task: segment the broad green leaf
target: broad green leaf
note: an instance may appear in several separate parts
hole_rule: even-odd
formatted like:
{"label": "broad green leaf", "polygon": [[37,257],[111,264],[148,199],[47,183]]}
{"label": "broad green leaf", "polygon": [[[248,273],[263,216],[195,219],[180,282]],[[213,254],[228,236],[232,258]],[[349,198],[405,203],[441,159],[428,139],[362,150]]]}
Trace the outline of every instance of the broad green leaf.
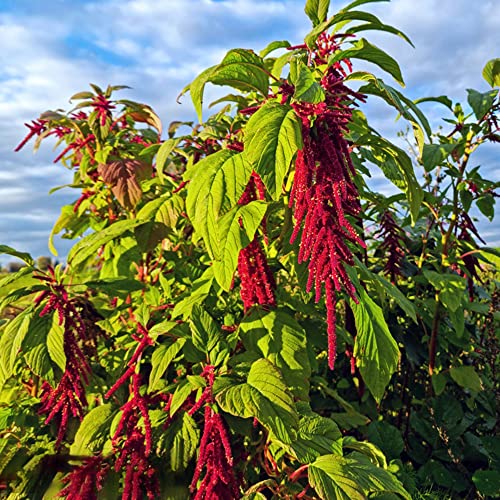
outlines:
{"label": "broad green leaf", "polygon": [[354,1],[350,3],[346,6],[342,8],[341,12],[348,11],[352,10],[352,9],[361,5],[369,3],[382,2],[388,2],[391,0],[354,0]]}
{"label": "broad green leaf", "polygon": [[343,59],[362,59],[377,65],[383,70],[389,73],[401,86],[405,86],[401,71],[397,61],[390,56],[386,52],[371,44],[366,39],[362,38],[353,44],[353,47],[345,50],[341,50],[333,54],[329,60],[329,64],[332,64]]}
{"label": "broad green leaf", "polygon": [[457,275],[447,274],[443,274],[428,270],[424,270],[423,273],[425,277],[435,289],[439,291],[439,301],[448,309],[452,312],[457,311],[461,304],[466,287],[466,283],[465,279]]}
{"label": "broad green leaf", "polygon": [[295,441],[298,424],[298,416],[294,407],[292,395],[288,390],[280,372],[271,362],[265,359],[259,359],[252,364],[246,384],[233,384],[219,392],[216,397],[218,403],[224,411],[233,415],[244,418],[257,418],[261,424],[271,432],[275,439],[284,444],[290,444]]}
{"label": "broad green leaf", "polygon": [[100,291],[111,295],[117,292],[131,292],[145,289],[145,284],[137,280],[129,278],[119,277],[111,277],[109,278],[104,278],[97,280],[84,281],[85,286],[94,291]]}
{"label": "broad green leaf", "polygon": [[52,323],[49,331],[47,335],[47,347],[49,355],[52,361],[64,372],[66,367],[66,355],[64,349],[64,326],[59,324],[59,318],[57,314],[52,315]]}
{"label": "broad green leaf", "polygon": [[425,169],[428,172],[432,171],[436,166],[441,166],[453,149],[455,145],[449,144],[426,144],[423,149],[422,158],[422,162]]}
{"label": "broad green leaf", "polygon": [[156,172],[161,182],[163,182],[164,178],[163,169],[169,156],[178,144],[180,141],[180,139],[176,138],[177,139],[171,138],[162,143],[158,151],[156,158]]}
{"label": "broad green leaf", "polygon": [[283,181],[290,167],[293,158],[297,151],[302,148],[301,122],[291,107],[274,102],[268,102],[257,111],[250,119],[247,124],[246,133],[244,137],[245,153],[254,170],[260,175],[269,193],[274,200],[279,199],[283,188]]}
{"label": "broad green leaf", "polygon": [[478,120],[482,120],[484,117],[490,110],[495,100],[498,95],[498,90],[494,90],[483,93],[477,91],[472,89],[467,89],[468,95],[467,100],[473,111],[477,119]]}
{"label": "broad green leaf", "polygon": [[178,383],[175,391],[173,395],[169,410],[170,417],[173,417],[180,407],[182,406],[193,390],[192,386],[187,380],[183,380],[179,383]]}
{"label": "broad green leaf", "polygon": [[189,316],[194,305],[202,303],[209,293],[214,280],[213,267],[209,267],[204,272],[201,277],[194,281],[188,289],[186,296],[185,296],[177,302],[172,313],[172,319],[182,315],[185,318]]}
{"label": "broad green leaf", "polygon": [[287,48],[291,46],[289,42],[284,40],[282,41],[274,41],[267,45],[264,49],[260,51],[259,56],[264,59],[267,55],[276,50],[282,48]]}
{"label": "broad green leaf", "polygon": [[246,349],[259,353],[279,368],[288,386],[296,397],[307,400],[309,392],[309,380],[311,369],[307,350],[306,334],[302,327],[290,316],[282,311],[271,311],[255,310],[243,319],[240,325],[241,336]]}
{"label": "broad green leaf", "polygon": [[233,49],[228,52],[220,64],[212,67],[204,71],[193,81],[189,87],[192,100],[200,121],[202,121],[202,108],[204,88],[207,83],[211,83],[216,85],[229,86],[244,92],[248,92],[257,91],[265,97],[268,95],[269,83],[269,76],[262,59],[251,50],[241,49]]}
{"label": "broad green leaf", "polygon": [[23,252],[18,251],[9,246],[5,245],[0,245],[0,254],[7,254],[18,258],[23,261],[30,266],[34,266],[34,260],[29,253]]}
{"label": "broad green leaf", "polygon": [[472,480],[480,493],[491,498],[496,498],[500,497],[500,475],[498,470],[478,470],[472,475]]}
{"label": "broad green leaf", "polygon": [[493,220],[495,213],[494,214],[495,198],[491,194],[487,194],[478,198],[476,201],[477,206],[483,215],[484,215],[491,221]]}
{"label": "broad green leaf", "polygon": [[304,10],[306,14],[312,22],[313,26],[315,26],[325,21],[327,17],[330,3],[330,0],[307,0]]}
{"label": "broad green leaf", "polygon": [[444,391],[446,385],[448,380],[446,374],[441,372],[442,373],[433,373],[432,378],[432,386],[435,394],[438,396]]}
{"label": "broad green leaf", "polygon": [[40,285],[40,281],[34,278],[33,277],[33,268],[28,266],[23,266],[18,271],[6,274],[0,281],[0,297],[3,297],[16,290],[21,288],[26,289],[31,289],[35,285]]}
{"label": "broad green leaf", "polygon": [[466,389],[473,390],[471,391],[479,392],[483,390],[483,386],[482,381],[479,375],[476,371],[473,366],[464,365],[462,366],[454,367],[450,368],[450,376],[457,384]]}
{"label": "broad green leaf", "polygon": [[88,223],[85,218],[79,217],[78,212],[75,213],[73,205],[66,205],[61,208],[61,213],[53,227],[49,236],[49,241],[48,243],[49,249],[54,256],[58,256],[58,252],[54,245],[54,236],[60,233],[64,229],[70,230],[74,233],[78,233],[79,229],[83,229]]}
{"label": "broad green leaf", "polygon": [[13,374],[17,362],[20,361],[20,352],[21,346],[25,337],[28,333],[33,314],[33,309],[27,309],[9,321],[0,332],[0,389],[4,384]]}
{"label": "broad green leaf", "polygon": [[232,207],[236,205],[247,184],[251,174],[251,169],[242,154],[235,155],[231,150],[222,150],[213,154],[196,164],[195,174],[191,180],[186,201],[186,207],[187,213],[195,229],[203,238],[209,254],[213,259],[217,258],[220,254],[217,223],[218,218]]}
{"label": "broad green leaf", "polygon": [[489,61],[485,66],[483,70],[482,74],[487,83],[492,87],[500,87],[500,58],[496,58]]}
{"label": "broad green leaf", "polygon": [[371,393],[378,403],[382,399],[385,389],[397,367],[399,356],[398,346],[390,333],[381,308],[361,289],[359,294],[360,300],[358,304],[351,300],[351,307],[354,314],[357,333],[355,341],[354,354],[358,367],[365,382]]}
{"label": "broad green leaf", "polygon": [[383,172],[385,176],[399,188],[405,192],[407,197],[410,208],[410,213],[413,225],[418,220],[418,216],[424,196],[423,191],[416,177],[412,162],[409,156],[404,151],[387,140],[372,134],[366,134],[356,139],[357,144],[369,146],[373,155],[374,159]]}
{"label": "broad green leaf", "polygon": [[144,221],[133,219],[129,219],[116,222],[105,229],[91,234],[85,237],[74,246],[73,246],[68,255],[68,264],[74,269],[78,268],[90,258],[97,256],[97,252],[100,247],[120,236],[127,231],[141,224],[144,224]]}
{"label": "broad green leaf", "polygon": [[220,328],[208,312],[198,305],[195,305],[192,310],[189,322],[192,334],[193,345],[202,352],[209,353],[215,346],[219,340],[221,335],[221,332]]}
{"label": "broad green leaf", "polygon": [[313,103],[318,103],[324,101],[325,97],[324,91],[320,84],[316,80],[312,72],[305,64],[301,63],[296,81],[293,82],[295,87],[294,98],[298,101]]}
{"label": "broad green leaf", "polygon": [[233,208],[217,222],[217,239],[211,235],[213,244],[218,246],[219,252],[218,258],[214,261],[213,266],[214,277],[224,290],[229,291],[231,287],[234,272],[237,267],[239,252],[249,244],[253,240],[255,233],[261,222],[265,214],[267,207],[266,203],[261,201],[254,201],[245,205],[240,205]]}
{"label": "broad green leaf", "polygon": [[[406,120],[410,121],[414,129],[416,139],[419,132],[423,129],[429,140],[432,133],[430,125],[425,115],[414,102],[409,99],[396,89],[386,84],[381,80],[377,78],[372,78],[370,83],[359,88],[358,91],[364,94],[368,94],[380,97],[386,102],[397,110]],[[423,141],[416,140],[419,146],[419,150],[423,148]]]}
{"label": "broad green leaf", "polygon": [[317,458],[322,455],[333,454],[342,456],[342,436],[336,423],[330,419],[319,415],[311,411],[308,404],[302,403],[298,408],[300,416],[299,427],[297,438],[289,448],[289,452],[294,456],[302,463],[311,463]]}
{"label": "broad green leaf", "polygon": [[386,25],[378,21],[376,22],[370,22],[352,27],[345,31],[348,33],[358,33],[362,31],[367,31],[372,30],[381,32],[385,32],[393,34],[403,39],[413,47],[414,45],[409,37],[405,33],[398,29],[390,25]]}
{"label": "broad green leaf", "polygon": [[173,425],[175,426],[174,430],[175,434],[172,441],[170,452],[170,462],[172,471],[182,471],[186,469],[190,461],[195,455],[198,449],[199,437],[199,431],[193,418],[187,412],[183,412],[181,417]]}
{"label": "broad green leaf", "polygon": [[179,338],[171,345],[161,344],[152,352],[151,363],[152,367],[149,379],[149,391],[154,391],[158,383],[163,376],[173,360],[174,360],[181,350],[186,341],[184,338]]}
{"label": "broad green leaf", "polygon": [[406,499],[411,500],[410,496],[396,477],[386,470],[374,465],[364,456],[354,453],[347,457],[340,457],[336,455],[325,455],[318,458],[308,467],[309,482],[323,500],[365,500],[370,493],[394,492]]}
{"label": "broad green leaf", "polygon": [[447,107],[448,109],[452,111],[453,109],[453,104],[451,100],[446,96],[442,96],[432,97],[428,97],[420,98],[414,101],[415,104],[418,104],[426,102],[435,102],[440,103]]}
{"label": "broad green leaf", "polygon": [[401,309],[417,324],[417,319],[416,310],[414,304],[403,294],[399,288],[390,282],[384,277],[372,272],[354,255],[355,263],[359,271],[361,271],[363,279],[366,281],[372,282],[376,288],[381,288],[387,297],[394,299]]}
{"label": "broad green leaf", "polygon": [[95,452],[101,451],[104,444],[110,437],[110,430],[111,424],[116,414],[116,410],[110,402],[96,407],[86,414],[79,427],[70,450],[71,455],[84,456],[91,456]]}
{"label": "broad green leaf", "polygon": [[52,318],[53,314],[48,314],[42,317],[38,316],[42,308],[38,308],[31,320],[29,326],[28,331],[24,337],[21,345],[21,349],[25,361],[29,368],[38,376],[44,380],[48,381],[51,385],[54,384],[54,373],[52,363],[47,344],[48,336],[52,326]]}
{"label": "broad green leaf", "polygon": [[386,456],[388,460],[399,458],[404,448],[404,441],[398,428],[384,421],[377,421],[372,423],[368,426],[367,433],[367,437],[369,441],[379,447]]}
{"label": "broad green leaf", "polygon": [[202,116],[203,98],[204,90],[205,86],[209,81],[211,75],[217,66],[213,66],[200,73],[195,79],[192,83],[184,88],[179,97],[189,90],[192,101],[199,120],[201,123],[203,120]]}

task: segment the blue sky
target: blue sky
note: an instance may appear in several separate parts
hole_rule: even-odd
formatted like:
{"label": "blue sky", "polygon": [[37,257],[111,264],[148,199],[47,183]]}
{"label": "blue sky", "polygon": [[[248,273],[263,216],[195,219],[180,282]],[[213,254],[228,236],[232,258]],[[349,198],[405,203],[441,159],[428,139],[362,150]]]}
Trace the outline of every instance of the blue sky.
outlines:
{"label": "blue sky", "polygon": [[[78,91],[87,89],[88,83],[129,85],[133,90],[122,91],[122,97],[150,104],[158,113],[165,125],[174,120],[192,118],[194,114],[188,97],[179,105],[175,99],[182,88],[201,70],[220,61],[226,51],[234,47],[260,49],[276,39],[299,43],[311,27],[303,11],[304,2],[299,0],[0,0],[0,161],[0,242],[37,255],[48,255],[47,238],[61,206],[75,200],[71,190],[62,190],[48,196],[48,189],[71,181],[71,175],[63,167],[52,164],[53,153],[51,147],[45,146],[34,156],[29,147],[17,154],[12,151],[25,134],[24,123],[48,109],[69,108],[68,98]],[[410,36],[416,48],[412,48],[396,36],[367,33],[369,39],[389,52],[400,62],[407,86],[405,93],[411,97],[448,94],[453,100],[466,101],[466,88],[488,90],[480,72],[487,60],[500,56],[500,12],[498,0],[393,0],[389,3],[370,4],[363,7],[379,16],[384,22],[397,26]],[[393,137],[403,126],[383,104],[374,100],[365,110],[373,126],[383,133]],[[488,147],[475,161],[485,166],[485,175],[499,181],[498,148]],[[490,244],[500,244],[498,225],[486,222],[480,225]],[[443,123],[436,109],[428,105],[426,109],[435,124]],[[63,239],[56,244],[63,257],[71,243]],[[331,13],[348,2],[331,0]],[[378,173],[373,174],[381,190],[387,189]],[[209,87],[206,102],[218,90]],[[0,257],[0,263],[12,259]]]}

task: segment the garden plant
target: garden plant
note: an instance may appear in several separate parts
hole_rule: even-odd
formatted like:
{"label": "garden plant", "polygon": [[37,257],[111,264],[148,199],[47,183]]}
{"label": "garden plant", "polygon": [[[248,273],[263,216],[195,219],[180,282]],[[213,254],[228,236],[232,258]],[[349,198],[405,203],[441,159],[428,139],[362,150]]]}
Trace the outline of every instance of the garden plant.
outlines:
{"label": "garden plant", "polygon": [[[444,95],[411,100],[399,88],[405,84],[397,61],[363,37],[373,31],[384,31],[411,42],[404,33],[359,8],[375,0],[358,0],[329,16],[329,0],[308,0],[304,10],[313,25],[303,44],[275,41],[259,52],[241,48],[230,50],[220,63],[202,72],[181,93],[191,98],[200,123],[174,121],[165,129],[151,106],[121,98],[124,86],[94,86],[71,97],[72,110],[47,111],[28,125],[29,134],[17,147],[56,140],[56,162],[73,171],[74,203],[63,207],[50,236],[51,251],[55,234],[76,241],[62,264],[41,268],[22,250],[0,245],[0,251],[22,259],[26,265],[0,279],[0,497],[11,499],[264,499],[302,499],[493,498],[500,494],[500,442],[497,412],[499,352],[497,250],[486,245],[477,228],[477,218],[494,219],[495,184],[483,176],[474,151],[499,142],[500,59],[486,60],[483,75],[490,91],[467,90],[467,103],[454,103]],[[407,131],[391,141],[369,125],[363,112],[365,101],[380,98]],[[203,100],[206,85],[230,88],[209,118]],[[386,196],[370,189],[369,175],[378,169],[394,186],[394,195]],[[436,131],[423,113],[427,102],[442,108],[445,125]],[[371,63],[375,73],[359,70],[359,63]]]}

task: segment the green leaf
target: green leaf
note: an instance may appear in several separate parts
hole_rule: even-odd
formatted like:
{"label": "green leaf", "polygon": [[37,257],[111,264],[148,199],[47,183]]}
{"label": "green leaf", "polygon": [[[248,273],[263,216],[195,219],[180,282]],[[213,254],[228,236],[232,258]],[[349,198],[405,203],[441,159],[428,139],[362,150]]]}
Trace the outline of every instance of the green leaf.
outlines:
{"label": "green leaf", "polygon": [[172,319],[181,316],[188,317],[191,313],[193,306],[202,302],[208,295],[212,286],[214,278],[213,271],[213,267],[209,267],[204,272],[201,277],[194,281],[189,288],[187,295],[177,302],[172,313]]}
{"label": "green leaf", "polygon": [[198,448],[199,438],[199,431],[194,420],[187,412],[183,412],[182,417],[173,424],[175,433],[170,450],[170,463],[173,472],[182,471],[186,469],[190,461],[195,455]]}
{"label": "green leaf", "polygon": [[493,220],[494,216],[494,210],[495,200],[492,195],[487,195],[479,197],[476,201],[476,205],[482,213],[484,215],[491,221]]}
{"label": "green leaf", "polygon": [[411,500],[410,496],[399,481],[388,471],[374,465],[365,457],[354,452],[348,457],[340,457],[336,455],[325,455],[318,458],[308,467],[309,482],[323,500],[365,500],[369,493],[386,492],[396,493],[406,499]]}
{"label": "green leaf", "polygon": [[496,498],[500,497],[500,475],[498,470],[478,470],[472,475],[472,480],[480,493],[484,495],[488,496],[492,498]]}
{"label": "green leaf", "polygon": [[354,8],[368,3],[383,2],[388,2],[391,0],[355,0],[346,6],[342,8],[341,12],[348,11],[352,10]]}
{"label": "green leaf", "polygon": [[66,357],[64,349],[64,327],[59,324],[59,319],[57,314],[54,314],[52,318],[52,323],[49,331],[47,335],[47,347],[49,355],[52,361],[64,372],[66,367]]}
{"label": "green leaf", "polygon": [[32,370],[34,374],[47,381],[52,385],[54,384],[54,372],[47,344],[48,336],[49,332],[52,328],[53,314],[48,314],[42,317],[39,314],[42,308],[38,308],[35,312],[30,322],[28,330],[22,341],[21,348],[22,353],[28,367]]}
{"label": "green leaf", "polygon": [[378,422],[373,422],[368,426],[367,433],[367,438],[374,444],[379,447],[386,456],[388,460],[399,458],[404,448],[404,442],[399,429],[392,425],[382,421],[376,421]]}
{"label": "green leaf", "polygon": [[202,307],[195,305],[192,310],[189,322],[192,334],[193,345],[202,352],[209,353],[219,341],[221,336],[221,332],[220,328],[208,312],[205,311]]}
{"label": "green leaf", "polygon": [[383,24],[378,20],[374,22],[370,22],[352,27],[345,31],[348,33],[358,33],[362,31],[366,31],[370,30],[386,32],[393,34],[401,38],[414,47],[414,45],[409,37],[405,33],[398,29],[390,25]]}
{"label": "green leaf", "polygon": [[377,284],[380,286],[387,296],[393,298],[405,313],[408,316],[416,323],[417,323],[416,309],[413,303],[403,294],[399,288],[383,277],[370,271],[355,255],[354,257],[357,268],[362,272],[364,280],[372,282],[378,288]]}
{"label": "green leaf", "polygon": [[96,407],[86,414],[79,427],[70,450],[71,455],[86,456],[92,455],[95,452],[101,451],[104,444],[110,437],[110,430],[111,424],[115,416],[116,412],[111,403],[107,403]]}
{"label": "green leaf", "polygon": [[244,49],[233,49],[228,52],[220,64],[212,67],[201,73],[192,83],[189,87],[192,100],[200,121],[202,121],[202,108],[204,88],[207,82],[217,85],[228,86],[244,92],[248,92],[257,91],[265,97],[268,95],[269,83],[269,77],[262,58],[256,55],[253,51]]}
{"label": "green leaf", "polygon": [[212,259],[219,258],[221,254],[220,250],[219,229],[217,223],[218,219],[236,205],[244,190],[249,180],[252,170],[243,153],[235,155],[229,150],[221,150],[196,164],[196,172],[189,185],[186,206],[187,213],[195,229],[203,238],[208,252]]}
{"label": "green leaf", "polygon": [[58,252],[54,245],[54,236],[60,233],[63,229],[67,229],[73,232],[78,232],[78,229],[87,225],[86,219],[79,217],[78,213],[74,211],[74,207],[71,205],[66,205],[61,208],[61,213],[53,227],[49,236],[49,241],[48,243],[49,249],[54,256],[58,256]]}
{"label": "green leaf", "polygon": [[430,125],[426,117],[414,102],[409,99],[396,89],[386,84],[381,80],[375,77],[369,78],[370,73],[368,73],[366,78],[369,79],[370,83],[359,88],[358,91],[364,94],[368,94],[380,97],[386,102],[397,110],[406,120],[410,121],[414,129],[415,137],[421,151],[423,147],[423,141],[418,140],[419,131],[425,131],[426,135],[430,139],[432,133]]}
{"label": "green leaf", "polygon": [[425,277],[439,293],[439,301],[448,309],[452,312],[456,312],[461,305],[463,297],[466,287],[466,283],[465,279],[457,275],[447,274],[441,274],[434,271],[424,270],[423,273]]}
{"label": "green leaf", "polygon": [[288,386],[295,396],[304,400],[308,400],[309,388],[308,380],[311,374],[311,368],[306,348],[307,344],[305,331],[291,316],[281,311],[265,311],[256,309],[244,318],[240,325],[240,329],[243,343],[246,349],[259,353],[279,368]]}
{"label": "green leaf", "polygon": [[170,154],[177,146],[181,139],[175,138],[177,139],[171,138],[162,143],[158,151],[156,158],[156,172],[161,182],[163,182],[164,178],[163,169]]}
{"label": "green leaf", "polygon": [[273,199],[279,199],[283,188],[283,181],[290,167],[293,158],[297,151],[302,148],[301,122],[291,107],[287,105],[281,105],[276,102],[268,102],[252,115],[247,124],[246,133],[244,137],[245,153],[254,170],[260,175],[268,191]]}
{"label": "green leaf", "polygon": [[144,221],[131,219],[116,222],[102,231],[95,232],[85,237],[74,246],[73,246],[68,255],[68,264],[74,269],[78,268],[88,260],[89,258],[97,256],[97,252],[100,247],[120,236],[127,231],[145,222]]}
{"label": "green leaf", "polygon": [[182,406],[193,390],[193,388],[190,384],[188,380],[183,380],[178,383],[175,392],[174,392],[169,410],[170,417],[173,417],[179,408]]}
{"label": "green leaf", "polygon": [[462,365],[464,366],[459,366],[450,368],[450,376],[457,384],[466,389],[473,390],[471,391],[479,392],[483,390],[483,386],[482,381],[479,375],[476,371],[473,366]]}
{"label": "green leaf", "polygon": [[284,41],[274,41],[267,45],[264,49],[260,51],[259,56],[264,59],[267,55],[276,50],[282,48],[287,48],[291,46],[291,45],[288,41],[282,40]]}
{"label": "green leaf", "polygon": [[319,415],[312,412],[307,404],[301,404],[299,410],[301,417],[299,423],[299,428],[297,438],[289,448],[289,452],[301,463],[310,463],[320,456],[329,454],[342,455],[342,435],[339,430],[337,425],[333,420]]}
{"label": "green leaf", "polygon": [[436,166],[441,166],[453,149],[455,145],[449,144],[426,144],[423,149],[422,158],[422,162],[425,169],[428,172],[432,171]]}
{"label": "green leaf", "polygon": [[4,384],[13,374],[16,365],[20,360],[20,351],[23,341],[29,330],[30,323],[33,315],[33,310],[29,308],[19,314],[14,318],[1,330],[0,345],[0,389]]}
{"label": "green leaf", "polygon": [[354,352],[358,367],[365,382],[371,393],[378,403],[382,399],[385,389],[397,367],[399,356],[398,346],[390,333],[381,308],[367,295],[366,291],[360,290],[360,303],[350,302],[354,314],[357,333],[355,341]]}
{"label": "green leaf", "polygon": [[154,391],[158,383],[165,373],[171,363],[179,353],[187,340],[183,338],[179,338],[174,343],[169,345],[163,344],[159,345],[152,353],[151,363],[152,367],[149,380],[149,391]]}
{"label": "green leaf", "polygon": [[413,225],[418,220],[418,216],[424,196],[423,191],[416,177],[412,162],[409,156],[404,151],[387,140],[372,134],[366,134],[356,139],[357,145],[365,145],[370,147],[372,151],[374,159],[385,175],[391,182],[406,193],[410,209],[411,218]]}
{"label": "green leaf", "polygon": [[500,87],[500,58],[496,58],[491,60],[487,62],[483,70],[482,74],[487,83],[492,87]]}
{"label": "green leaf", "polygon": [[445,373],[433,373],[432,378],[432,383],[433,389],[436,395],[439,396],[444,391],[447,381],[447,377]]}
{"label": "green leaf", "polygon": [[453,104],[451,100],[446,96],[442,96],[432,97],[428,97],[420,98],[414,101],[415,104],[419,104],[425,102],[435,102],[440,103],[447,107],[448,109],[452,111],[453,109]]}
{"label": "green leaf", "polygon": [[293,399],[278,369],[269,361],[265,359],[259,359],[252,364],[246,384],[231,385],[217,394],[216,399],[223,410],[233,415],[244,418],[257,418],[262,425],[272,433],[273,437],[284,444],[291,444],[296,438],[296,432],[298,428],[298,416],[293,404]]}
{"label": "green leaf", "polygon": [[468,95],[467,100],[473,111],[477,119],[478,120],[482,120],[484,117],[490,110],[498,94],[498,90],[493,90],[483,93],[477,91],[472,89],[467,89]]}
{"label": "green leaf", "polygon": [[85,286],[91,290],[103,292],[107,294],[113,295],[119,292],[131,292],[145,289],[145,284],[135,279],[119,277],[110,277],[108,278],[104,278],[97,280],[84,281]]}
{"label": "green leaf", "polygon": [[218,283],[224,290],[229,291],[231,287],[234,272],[237,267],[239,252],[249,244],[253,240],[255,233],[261,222],[266,212],[267,206],[265,202],[259,201],[253,201],[245,205],[236,206],[220,219],[217,224],[218,229],[216,235],[211,234],[213,244],[217,246],[219,250],[219,257],[214,261],[213,266],[214,276]]}
{"label": "green leaf", "polygon": [[312,72],[304,63],[300,63],[300,67],[297,79],[293,83],[295,87],[294,98],[299,101],[313,103],[318,103],[324,101],[325,97],[324,91],[320,84],[316,80]]}
{"label": "green leaf", "polygon": [[330,65],[343,59],[362,59],[377,65],[383,70],[389,73],[401,86],[405,86],[401,71],[397,61],[390,56],[385,52],[379,48],[371,44],[366,39],[362,38],[353,44],[353,47],[346,50],[341,50],[333,54],[329,59],[328,63]]}
{"label": "green leaf", "polygon": [[21,252],[16,250],[9,246],[5,245],[0,245],[0,254],[7,254],[18,258],[23,261],[30,266],[34,266],[34,261],[30,254],[25,252]]}
{"label": "green leaf", "polygon": [[330,3],[330,0],[307,0],[304,10],[306,14],[312,22],[313,26],[315,26],[325,21],[327,17]]}

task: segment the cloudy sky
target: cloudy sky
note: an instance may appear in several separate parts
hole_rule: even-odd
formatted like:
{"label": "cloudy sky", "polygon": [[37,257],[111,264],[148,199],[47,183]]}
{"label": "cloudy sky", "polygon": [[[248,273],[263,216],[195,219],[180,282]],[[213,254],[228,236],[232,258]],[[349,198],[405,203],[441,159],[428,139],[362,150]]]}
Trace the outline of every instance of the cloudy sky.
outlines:
{"label": "cloudy sky", "polygon": [[[70,190],[62,190],[48,196],[49,188],[72,181],[71,176],[62,166],[52,164],[53,153],[50,147],[44,147],[34,156],[28,145],[20,154],[12,151],[25,134],[24,123],[48,109],[69,108],[68,98],[78,91],[85,90],[89,81],[105,87],[108,83],[131,86],[132,90],[122,91],[122,97],[150,104],[166,124],[173,120],[193,118],[194,114],[188,97],[180,105],[174,100],[182,88],[201,70],[220,61],[227,50],[236,47],[260,49],[275,39],[299,43],[311,27],[303,11],[304,0],[0,0],[0,242],[37,256],[48,255],[47,238],[61,206],[75,200]],[[414,41],[415,50],[397,37],[367,33],[369,39],[389,52],[400,62],[407,86],[405,91],[411,98],[446,94],[454,100],[466,101],[466,88],[489,90],[481,75],[482,66],[490,59],[500,56],[500,12],[498,0],[393,0],[389,3],[369,4],[362,7],[376,14],[385,22],[403,30]],[[366,110],[373,126],[383,133],[392,136],[403,126],[385,106],[373,101]],[[483,164],[489,177],[499,179],[498,149],[487,148],[475,162]],[[489,244],[500,244],[497,224],[481,224]],[[427,105],[426,110],[436,124],[440,124],[438,110]],[[69,247],[68,240],[56,244],[62,257]],[[348,2],[332,0],[330,14]]]}

